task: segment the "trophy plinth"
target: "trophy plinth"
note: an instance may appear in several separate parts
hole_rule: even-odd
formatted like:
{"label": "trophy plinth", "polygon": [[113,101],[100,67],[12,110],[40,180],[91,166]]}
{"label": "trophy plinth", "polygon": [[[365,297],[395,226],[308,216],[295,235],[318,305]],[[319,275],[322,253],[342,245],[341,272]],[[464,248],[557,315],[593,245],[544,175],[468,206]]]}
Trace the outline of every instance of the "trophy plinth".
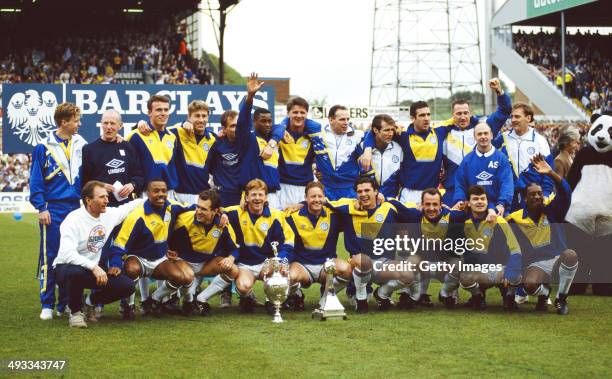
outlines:
{"label": "trophy plinth", "polygon": [[289,289],[288,266],[288,262],[286,258],[284,259],[278,258],[278,249],[277,251],[278,242],[272,242],[271,244],[275,257],[266,259],[264,263],[264,291],[268,300],[273,304],[275,311],[272,321],[274,323],[283,323],[284,321],[280,313],[281,304],[287,299]]}
{"label": "trophy plinth", "polygon": [[335,293],[333,286],[333,279],[335,271],[335,265],[332,259],[328,259],[324,265],[324,270],[326,274],[326,280],[325,291],[320,300],[318,308],[313,311],[312,316],[313,319],[317,319],[321,321],[332,320],[346,320],[347,316],[344,308]]}

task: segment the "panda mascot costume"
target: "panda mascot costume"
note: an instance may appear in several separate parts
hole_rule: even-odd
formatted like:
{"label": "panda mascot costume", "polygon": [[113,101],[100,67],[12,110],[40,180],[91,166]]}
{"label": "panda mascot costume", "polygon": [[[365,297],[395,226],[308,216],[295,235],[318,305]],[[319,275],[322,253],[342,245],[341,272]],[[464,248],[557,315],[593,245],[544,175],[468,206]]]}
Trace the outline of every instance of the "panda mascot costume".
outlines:
{"label": "panda mascot costume", "polygon": [[591,118],[591,126],[587,136],[588,144],[578,151],[568,174],[567,180],[573,191],[570,208],[566,216],[568,231],[568,244],[579,254],[579,265],[571,293],[578,294],[585,293],[587,286],[591,282],[594,295],[612,296],[612,112],[605,112],[601,114],[594,114]]}

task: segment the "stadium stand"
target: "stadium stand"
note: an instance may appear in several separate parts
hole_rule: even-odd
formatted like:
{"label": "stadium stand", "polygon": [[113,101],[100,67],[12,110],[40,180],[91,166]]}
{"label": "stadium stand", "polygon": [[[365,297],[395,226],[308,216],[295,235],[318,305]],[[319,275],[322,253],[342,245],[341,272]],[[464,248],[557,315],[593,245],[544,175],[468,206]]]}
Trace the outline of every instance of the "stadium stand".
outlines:
{"label": "stadium stand", "polygon": [[[597,33],[579,33],[566,36],[566,92],[569,97],[578,100],[586,110],[593,111],[602,108],[609,109],[612,105],[612,72],[610,65],[612,56],[609,47],[612,42],[612,35],[601,35]],[[558,34],[541,32],[537,33],[528,33],[518,32],[513,35],[513,47],[528,63],[536,66],[552,82],[560,89],[562,85],[560,49],[560,44]]]}

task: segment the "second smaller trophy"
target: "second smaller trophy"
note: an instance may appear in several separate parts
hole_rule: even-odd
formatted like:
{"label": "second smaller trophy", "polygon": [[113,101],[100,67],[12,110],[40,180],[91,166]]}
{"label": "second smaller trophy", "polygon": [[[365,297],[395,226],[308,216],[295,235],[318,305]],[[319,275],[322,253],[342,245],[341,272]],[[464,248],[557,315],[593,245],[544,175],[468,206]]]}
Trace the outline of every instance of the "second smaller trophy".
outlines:
{"label": "second smaller trophy", "polygon": [[338,319],[346,320],[347,316],[343,306],[336,295],[333,285],[334,274],[336,268],[333,260],[329,259],[324,263],[324,270],[326,274],[326,280],[325,291],[320,300],[318,308],[313,311],[312,318],[316,318],[322,321]]}

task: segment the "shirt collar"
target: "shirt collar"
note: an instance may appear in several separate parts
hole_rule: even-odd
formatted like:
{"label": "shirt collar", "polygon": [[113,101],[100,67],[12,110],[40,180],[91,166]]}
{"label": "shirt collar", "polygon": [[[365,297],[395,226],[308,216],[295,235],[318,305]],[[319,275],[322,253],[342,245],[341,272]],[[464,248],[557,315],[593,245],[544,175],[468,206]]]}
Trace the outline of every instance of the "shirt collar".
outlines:
{"label": "shirt collar", "polygon": [[488,152],[484,153],[484,154],[480,152],[475,146],[474,151],[478,157],[483,157],[483,156],[488,158],[488,157],[492,156],[495,151],[495,147],[491,146],[491,148]]}
{"label": "shirt collar", "polygon": [[166,209],[170,204],[170,203],[167,199],[161,211],[156,210],[151,204],[149,200],[147,199],[143,205],[145,214],[148,215],[155,213],[162,215],[164,214]]}
{"label": "shirt collar", "polygon": [[[317,217],[308,211],[308,208],[305,204],[298,212],[298,213],[300,216],[304,216]],[[323,207],[321,212],[320,217],[326,217],[326,212],[325,207]]]}

